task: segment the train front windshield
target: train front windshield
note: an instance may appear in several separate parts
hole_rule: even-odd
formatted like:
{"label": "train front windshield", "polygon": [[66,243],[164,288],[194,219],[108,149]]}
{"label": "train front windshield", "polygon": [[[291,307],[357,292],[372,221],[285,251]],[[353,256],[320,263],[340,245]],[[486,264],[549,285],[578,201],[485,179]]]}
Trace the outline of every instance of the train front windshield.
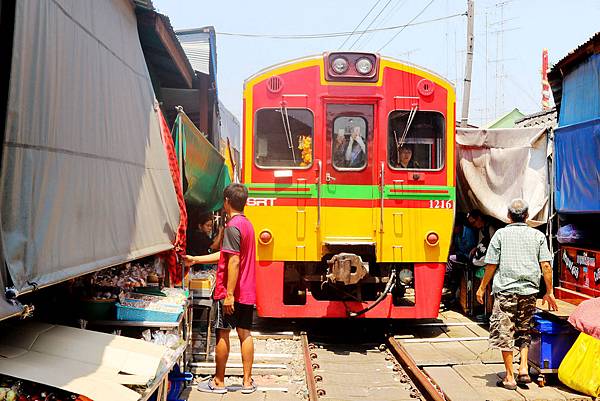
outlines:
{"label": "train front windshield", "polygon": [[435,170],[442,169],[444,162],[445,121],[443,115],[437,112],[429,111],[397,110],[391,113],[389,118],[388,139],[388,163],[392,169],[404,169],[409,168],[414,169]]}

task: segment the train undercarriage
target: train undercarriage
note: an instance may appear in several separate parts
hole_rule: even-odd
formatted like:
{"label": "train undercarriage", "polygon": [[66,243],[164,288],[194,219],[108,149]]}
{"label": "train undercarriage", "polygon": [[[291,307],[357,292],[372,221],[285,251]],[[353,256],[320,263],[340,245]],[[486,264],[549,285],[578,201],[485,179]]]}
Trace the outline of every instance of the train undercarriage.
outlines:
{"label": "train undercarriage", "polygon": [[319,301],[334,301],[379,302],[390,293],[394,306],[415,306],[414,265],[409,263],[376,263],[374,252],[364,251],[360,253],[344,252],[326,254],[320,262],[284,262],[284,272],[283,301],[285,305],[305,305],[308,292],[313,298]]}

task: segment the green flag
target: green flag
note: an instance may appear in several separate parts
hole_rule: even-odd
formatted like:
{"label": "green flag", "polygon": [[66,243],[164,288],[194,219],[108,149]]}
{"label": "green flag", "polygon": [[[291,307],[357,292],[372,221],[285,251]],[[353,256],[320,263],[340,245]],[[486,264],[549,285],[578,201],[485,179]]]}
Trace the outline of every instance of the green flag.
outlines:
{"label": "green flag", "polygon": [[[183,178],[184,198],[187,204],[195,206],[202,212],[218,211],[223,205],[223,189],[231,183],[231,179],[224,158],[196,127],[184,112],[179,112],[174,125],[173,132],[175,148],[180,168],[183,164]],[[183,154],[183,162],[179,157]]]}

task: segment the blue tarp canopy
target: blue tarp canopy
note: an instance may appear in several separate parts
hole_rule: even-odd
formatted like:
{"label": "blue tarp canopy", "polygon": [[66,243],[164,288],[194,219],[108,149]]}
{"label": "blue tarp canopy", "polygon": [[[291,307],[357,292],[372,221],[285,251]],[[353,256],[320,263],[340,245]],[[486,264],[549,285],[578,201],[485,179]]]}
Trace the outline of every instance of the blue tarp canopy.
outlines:
{"label": "blue tarp canopy", "polygon": [[561,103],[559,119],[559,126],[565,126],[598,118],[600,118],[600,54],[595,54],[579,65],[572,71],[565,75],[563,82]]}
{"label": "blue tarp canopy", "polygon": [[600,213],[600,117],[592,120],[555,129],[555,178],[556,209],[561,213]]}

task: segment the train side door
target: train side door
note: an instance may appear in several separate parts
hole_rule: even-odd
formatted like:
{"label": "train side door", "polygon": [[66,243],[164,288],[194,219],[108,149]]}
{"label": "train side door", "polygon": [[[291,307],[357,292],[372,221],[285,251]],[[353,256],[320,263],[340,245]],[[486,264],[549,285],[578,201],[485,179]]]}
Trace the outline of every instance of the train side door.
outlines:
{"label": "train side door", "polygon": [[323,194],[323,218],[322,235],[325,243],[366,243],[375,241],[375,224],[373,216],[373,201],[375,180],[374,117],[376,104],[326,103],[325,108],[325,126],[326,139],[324,143]]}

